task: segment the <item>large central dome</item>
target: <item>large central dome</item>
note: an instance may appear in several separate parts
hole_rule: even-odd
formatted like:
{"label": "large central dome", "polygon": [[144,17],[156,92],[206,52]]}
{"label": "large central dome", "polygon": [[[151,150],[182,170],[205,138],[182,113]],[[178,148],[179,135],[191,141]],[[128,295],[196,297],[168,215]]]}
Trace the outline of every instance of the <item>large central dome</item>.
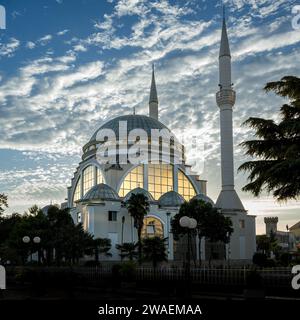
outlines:
{"label": "large central dome", "polygon": [[141,129],[145,130],[149,137],[151,136],[151,129],[165,129],[169,130],[166,126],[159,121],[155,119],[148,116],[142,115],[123,115],[125,116],[120,116],[108,121],[104,124],[95,132],[90,140],[90,142],[98,140],[97,139],[97,135],[100,130],[106,129],[110,129],[114,131],[117,139],[119,139],[119,122],[122,121],[126,121],[127,123],[127,135],[131,130],[136,129]]}

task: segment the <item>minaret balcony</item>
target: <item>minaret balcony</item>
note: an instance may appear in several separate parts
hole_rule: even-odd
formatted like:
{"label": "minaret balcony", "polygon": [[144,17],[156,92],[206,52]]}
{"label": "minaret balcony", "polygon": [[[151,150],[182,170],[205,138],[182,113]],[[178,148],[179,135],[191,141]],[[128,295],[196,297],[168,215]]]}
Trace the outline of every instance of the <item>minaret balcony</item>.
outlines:
{"label": "minaret balcony", "polygon": [[236,99],[236,94],[234,90],[232,89],[221,89],[218,93],[217,91],[216,98],[217,104],[220,108],[224,106],[229,106],[233,107],[235,103]]}

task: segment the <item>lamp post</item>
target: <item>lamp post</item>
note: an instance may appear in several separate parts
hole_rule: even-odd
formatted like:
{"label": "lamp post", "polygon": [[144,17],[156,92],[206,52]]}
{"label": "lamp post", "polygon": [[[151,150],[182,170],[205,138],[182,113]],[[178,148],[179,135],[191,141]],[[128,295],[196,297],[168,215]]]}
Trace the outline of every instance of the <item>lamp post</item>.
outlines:
{"label": "lamp post", "polygon": [[171,212],[166,212],[167,218],[167,227],[168,243],[168,256],[169,258],[170,250],[170,233],[169,226],[170,220],[169,218],[171,214]]}
{"label": "lamp post", "polygon": [[122,227],[121,242],[123,246],[124,231],[125,216],[122,216]]}
{"label": "lamp post", "polygon": [[[29,236],[24,236],[22,239],[23,243],[28,244],[30,243],[31,239]],[[41,238],[37,236],[35,236],[32,240],[34,244],[39,244],[41,242]],[[32,263],[32,250],[30,250],[30,260]],[[40,253],[38,249],[38,262],[40,262]]]}
{"label": "lamp post", "polygon": [[287,237],[287,251],[289,254],[289,227],[287,224],[286,227],[287,233],[286,231]]}
{"label": "lamp post", "polygon": [[[231,252],[230,243],[230,238],[229,241],[227,245],[227,253],[228,267],[230,266],[230,256]],[[227,239],[229,236],[229,232],[226,233]]]}
{"label": "lamp post", "polygon": [[187,259],[185,267],[185,275],[188,289],[187,291],[189,295],[190,293],[190,272],[191,270],[190,265],[191,247],[190,249],[191,244],[191,240],[190,236],[191,234],[191,230],[195,229],[197,226],[197,221],[193,218],[191,218],[187,216],[184,216],[180,218],[179,223],[182,228],[186,228],[187,230],[187,235],[188,237],[187,242],[188,240],[187,247]]}

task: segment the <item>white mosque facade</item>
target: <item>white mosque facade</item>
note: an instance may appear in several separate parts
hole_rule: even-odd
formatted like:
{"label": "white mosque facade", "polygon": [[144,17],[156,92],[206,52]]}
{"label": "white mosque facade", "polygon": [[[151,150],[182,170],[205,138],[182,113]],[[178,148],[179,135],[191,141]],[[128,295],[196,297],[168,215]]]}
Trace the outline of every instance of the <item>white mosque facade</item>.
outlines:
{"label": "white mosque facade", "polygon": [[[123,204],[133,193],[144,193],[148,199],[150,204],[149,212],[144,220],[142,237],[157,235],[168,239],[168,260],[173,261],[182,259],[178,245],[174,240],[171,231],[170,221],[178,211],[182,203],[195,197],[209,202],[221,210],[227,216],[231,218],[234,230],[229,244],[223,252],[227,259],[239,261],[250,261],[256,249],[255,236],[255,217],[247,214],[234,188],[232,113],[235,100],[235,93],[232,88],[231,77],[231,59],[225,21],[224,19],[219,60],[220,74],[220,89],[217,95],[217,101],[220,111],[222,189],[216,204],[206,194],[206,181],[191,171],[185,160],[185,148],[175,139],[166,152],[162,147],[160,139],[155,158],[150,151],[151,135],[155,129],[168,132],[167,127],[158,120],[158,101],[154,73],[153,69],[149,103],[149,116],[135,114],[120,116],[104,123],[94,134],[90,140],[83,148],[82,160],[77,168],[68,191],[68,198],[67,205],[71,210],[72,217],[76,223],[82,222],[84,229],[96,237],[107,238],[111,239],[111,260],[120,260],[119,254],[114,245],[129,242],[137,242],[137,232],[133,225],[133,221]],[[128,161],[128,149],[131,143],[129,135],[137,129],[143,129],[147,134],[147,138],[140,140],[140,151],[149,156],[150,161],[142,161],[135,163]],[[98,157],[101,146],[110,142],[108,133],[114,133],[118,143],[113,155],[116,163],[102,163]],[[203,239],[201,251],[202,260],[208,259],[209,248]],[[183,161],[176,161],[178,155]],[[217,260],[225,257],[216,257]]]}

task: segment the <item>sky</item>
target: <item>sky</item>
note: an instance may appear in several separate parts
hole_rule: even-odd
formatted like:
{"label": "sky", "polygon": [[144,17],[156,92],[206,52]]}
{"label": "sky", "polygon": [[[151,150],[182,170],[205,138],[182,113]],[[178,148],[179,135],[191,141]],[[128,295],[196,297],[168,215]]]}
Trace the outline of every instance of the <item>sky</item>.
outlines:
{"label": "sky", "polygon": [[[155,63],[160,120],[176,133],[195,129],[203,137],[204,149],[200,157],[204,162],[204,172],[200,173],[202,178],[208,180],[208,195],[215,201],[220,190],[220,162],[219,111],[215,101],[215,94],[218,90],[218,52],[220,43],[222,2],[210,0],[40,0],[0,0],[6,11],[6,30],[0,30],[0,192],[9,195],[9,212],[22,212],[34,204],[41,206],[51,203],[62,203],[66,197],[66,189],[81,158],[83,146],[106,119],[120,115],[131,114],[134,107],[137,114],[147,114],[152,63]],[[271,93],[267,94],[262,90],[266,82],[278,80],[286,75],[300,76],[300,29],[293,28],[292,21],[295,16],[292,10],[300,1],[275,0],[226,0],[225,4],[232,58],[233,78],[237,99],[234,109],[234,127],[235,169],[248,160],[239,144],[253,136],[253,131],[241,124],[251,116],[278,120],[278,110],[285,101]],[[263,194],[259,199],[241,191],[247,180],[247,173],[236,173],[236,188],[249,214],[257,215],[257,233],[264,233],[263,216],[279,216],[279,229],[284,230],[300,220],[300,203],[294,200],[279,204],[274,201],[271,195]]]}

